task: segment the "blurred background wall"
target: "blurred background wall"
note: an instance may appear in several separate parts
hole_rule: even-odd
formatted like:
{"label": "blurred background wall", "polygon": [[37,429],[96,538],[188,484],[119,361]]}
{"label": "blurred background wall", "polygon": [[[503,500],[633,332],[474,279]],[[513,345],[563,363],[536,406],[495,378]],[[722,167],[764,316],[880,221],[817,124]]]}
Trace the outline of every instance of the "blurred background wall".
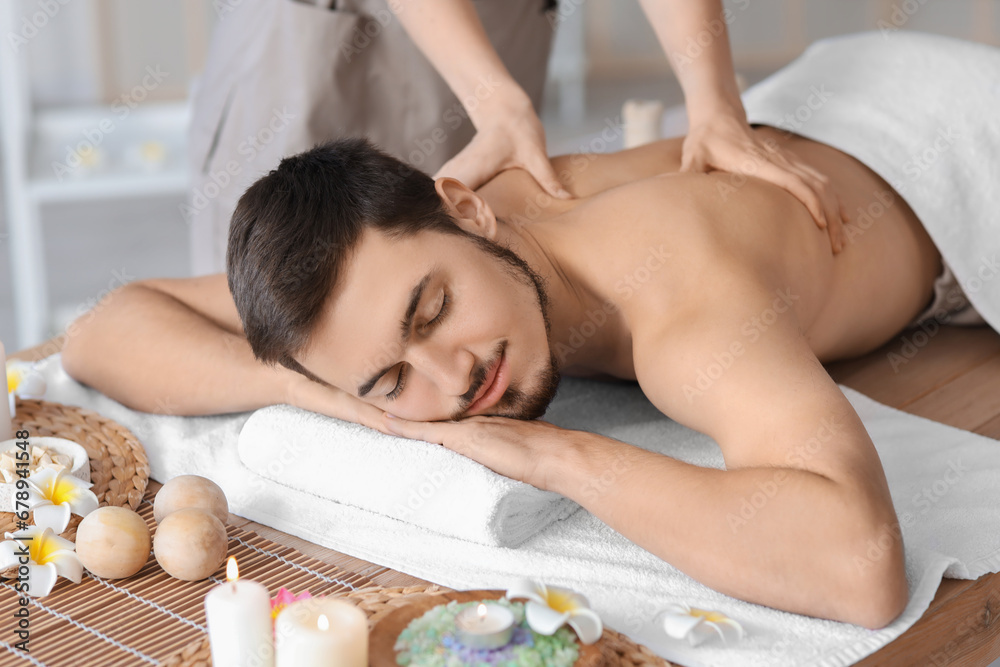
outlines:
{"label": "blurred background wall", "polygon": [[[44,335],[52,334],[93,305],[103,293],[126,281],[154,276],[188,275],[187,227],[179,208],[185,201],[186,168],[183,137],[187,99],[205,59],[211,33],[222,0],[5,0],[12,20],[0,46],[0,65],[24,72],[24,89],[0,91],[4,123],[25,126],[26,173],[37,210],[33,223],[42,252],[41,266],[12,262],[8,220],[12,205],[21,206],[26,193],[2,191],[0,214],[0,337],[11,351],[37,340],[17,340],[11,276],[14,271],[43,276],[47,295]],[[667,106],[681,104],[681,95],[653,32],[635,0],[561,0],[560,21],[543,114],[552,154],[576,150],[632,97],[663,100]],[[887,26],[932,32],[1000,45],[1000,0],[728,0],[725,4],[734,17],[729,29],[737,70],[751,83],[793,59],[812,41],[829,36]],[[74,139],[108,119],[114,124],[98,154],[70,155]],[[67,177],[55,166],[73,157],[86,163]],[[1,148],[8,155],[12,149],[10,133]]]}

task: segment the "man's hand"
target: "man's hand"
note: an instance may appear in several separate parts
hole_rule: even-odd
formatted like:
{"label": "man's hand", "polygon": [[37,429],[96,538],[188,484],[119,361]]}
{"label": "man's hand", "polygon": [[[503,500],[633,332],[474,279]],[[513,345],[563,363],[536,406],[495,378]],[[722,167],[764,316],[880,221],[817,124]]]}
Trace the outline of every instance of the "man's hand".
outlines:
{"label": "man's hand", "polygon": [[756,176],[786,190],[804,204],[820,228],[828,231],[834,254],[839,253],[847,242],[844,226],[847,220],[838,197],[831,189],[827,177],[804,163],[790,151],[761,141],[745,121],[737,116],[724,113],[718,113],[700,120],[694,118],[689,133],[683,144],[681,171],[705,172],[711,169]]}
{"label": "man's hand", "polygon": [[439,422],[418,422],[404,419],[386,414],[383,424],[388,432],[405,437],[440,444],[487,467],[504,476],[527,483],[544,490],[552,490],[548,477],[554,455],[567,448],[567,436],[574,432],[565,430],[543,421],[525,421],[500,417],[474,416],[459,421]]}
{"label": "man's hand", "polygon": [[525,98],[516,103],[508,104],[504,102],[491,100],[487,104],[497,107],[484,112],[476,121],[477,132],[471,141],[460,153],[443,165],[434,177],[450,177],[458,179],[471,189],[475,190],[503,170],[518,167],[528,171],[549,195],[559,198],[571,198],[570,194],[561,185],[547,155],[544,129],[529,100]]}
{"label": "man's hand", "polygon": [[391,434],[385,427],[383,422],[384,410],[365,402],[351,394],[335,387],[322,385],[292,371],[288,371],[290,380],[287,386],[284,402],[290,405],[321,414],[366,426],[380,431],[384,433]]}

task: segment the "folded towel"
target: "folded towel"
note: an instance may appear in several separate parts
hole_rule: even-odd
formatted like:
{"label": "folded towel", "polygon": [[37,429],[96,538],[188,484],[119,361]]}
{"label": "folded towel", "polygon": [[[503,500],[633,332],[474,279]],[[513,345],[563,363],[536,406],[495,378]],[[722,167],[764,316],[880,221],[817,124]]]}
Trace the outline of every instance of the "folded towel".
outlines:
{"label": "folded towel", "polygon": [[[683,665],[796,666],[837,667],[849,665],[884,646],[910,627],[928,607],[943,575],[971,579],[1000,568],[1000,442],[894,410],[845,387],[841,387],[871,435],[885,468],[895,506],[901,518],[911,599],[903,614],[887,628],[877,631],[788,613],[739,601],[703,586],[628,540],[583,509],[549,525],[515,549],[474,543],[275,483],[248,470],[239,460],[236,438],[249,413],[191,418],[152,415],[133,411],[67,377],[55,355],[41,365],[49,385],[48,399],[95,409],[138,433],[146,448],[153,478],[161,482],[179,474],[199,474],[213,479],[223,487],[234,513],[333,549],[456,589],[505,588],[518,577],[529,577],[554,585],[567,586],[586,594],[607,625]],[[634,386],[565,379],[548,416],[561,426],[590,429],[649,449],[670,442],[669,455],[699,465],[722,467],[722,456],[715,442],[664,417]],[[668,638],[654,618],[666,603],[678,601],[727,613],[742,622],[748,634],[736,647],[722,648],[712,641],[694,648]],[[878,558],[878,543],[859,558]]]}
{"label": "folded towel", "polygon": [[[882,31],[832,38],[815,43],[796,61],[747,91],[743,98],[749,121],[779,127],[837,148],[864,163],[900,193],[919,218],[976,310],[996,330],[1000,330],[1000,119],[1000,48],[940,36],[887,29]],[[860,221],[865,214],[874,222],[880,215],[877,201],[864,212],[848,211]]]}
{"label": "folded towel", "polygon": [[438,445],[386,435],[362,426],[284,405],[259,410],[246,422],[239,436],[239,455],[242,462],[261,477],[331,500],[411,523],[450,536],[494,546],[516,546],[545,527],[581,508],[569,499],[499,475],[480,464]]}

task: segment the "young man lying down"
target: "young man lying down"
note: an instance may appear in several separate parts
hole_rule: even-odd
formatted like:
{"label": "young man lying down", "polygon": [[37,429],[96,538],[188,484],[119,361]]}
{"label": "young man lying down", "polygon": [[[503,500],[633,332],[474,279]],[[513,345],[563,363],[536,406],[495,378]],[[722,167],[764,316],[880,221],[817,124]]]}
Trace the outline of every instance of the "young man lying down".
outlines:
{"label": "young man lying down", "polygon": [[[857,568],[854,559],[887,529],[899,528],[879,458],[860,419],[821,364],[866,353],[884,344],[932,306],[935,280],[945,269],[936,246],[904,198],[864,164],[834,148],[773,127],[758,127],[761,137],[791,151],[828,178],[852,217],[844,229],[828,235],[790,193],[757,179],[724,173],[678,173],[682,140],[672,139],[613,154],[555,157],[552,164],[576,199],[552,200],[524,170],[506,170],[474,193],[454,179],[431,180],[358,139],[336,141],[287,159],[242,197],[231,227],[228,276],[140,281],[121,288],[97,312],[80,320],[62,355],[68,373],[134,409],[179,414],[224,413],[286,403],[451,448],[505,475],[572,498],[626,537],[712,588],[759,604],[875,628],[893,621],[908,601],[902,544],[896,541],[872,567]],[[699,468],[595,434],[561,429],[535,419],[545,412],[561,373],[633,380],[664,414],[717,440],[728,469]],[[765,488],[771,497],[751,521],[735,526],[741,502]],[[622,471],[599,500],[584,492],[587,482],[613,467]],[[826,45],[836,63],[850,63],[857,44]],[[864,214],[878,203],[877,221]]]}

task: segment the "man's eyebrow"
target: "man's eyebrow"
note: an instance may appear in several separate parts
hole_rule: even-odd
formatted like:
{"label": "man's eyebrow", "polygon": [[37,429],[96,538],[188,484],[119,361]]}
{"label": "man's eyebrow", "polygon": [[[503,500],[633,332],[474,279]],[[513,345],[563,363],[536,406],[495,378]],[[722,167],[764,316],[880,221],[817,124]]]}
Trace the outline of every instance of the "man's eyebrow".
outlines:
{"label": "man's eyebrow", "polygon": [[[404,316],[400,322],[402,342],[406,342],[409,337],[412,326],[412,322],[424,290],[429,282],[431,277],[431,273],[427,273],[411,291],[408,304]],[[393,368],[396,364],[394,363],[379,370],[368,380],[358,387],[358,395],[363,398],[367,395],[384,374]]]}

